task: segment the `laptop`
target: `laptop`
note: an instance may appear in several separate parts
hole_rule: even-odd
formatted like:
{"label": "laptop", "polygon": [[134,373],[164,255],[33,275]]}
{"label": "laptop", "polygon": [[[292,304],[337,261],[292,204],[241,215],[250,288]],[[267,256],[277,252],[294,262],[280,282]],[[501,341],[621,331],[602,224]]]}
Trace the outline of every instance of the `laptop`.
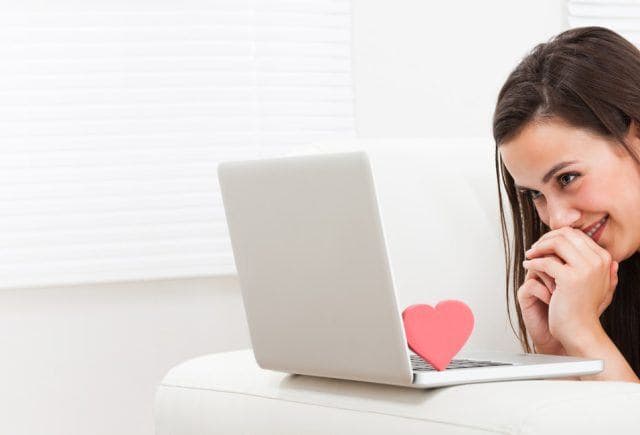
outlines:
{"label": "laptop", "polygon": [[597,373],[603,371],[603,360],[561,356],[490,351],[460,351],[445,370],[439,371],[408,348],[387,251],[370,160],[365,150],[223,162],[218,165],[218,177],[254,355],[257,363],[261,368],[289,373],[421,388],[431,388],[469,383],[562,377]]}

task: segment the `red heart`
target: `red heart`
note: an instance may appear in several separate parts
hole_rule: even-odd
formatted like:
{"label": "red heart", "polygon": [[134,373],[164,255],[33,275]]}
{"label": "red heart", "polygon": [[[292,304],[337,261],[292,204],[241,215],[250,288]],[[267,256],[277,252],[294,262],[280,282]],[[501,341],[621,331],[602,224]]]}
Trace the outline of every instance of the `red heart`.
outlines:
{"label": "red heart", "polygon": [[455,300],[446,300],[438,303],[435,309],[429,305],[423,304],[417,304],[407,307],[402,313],[403,321],[409,348],[428,362],[439,371],[445,370],[450,362],[463,346],[471,334],[474,326],[474,317],[472,311],[464,302]]}

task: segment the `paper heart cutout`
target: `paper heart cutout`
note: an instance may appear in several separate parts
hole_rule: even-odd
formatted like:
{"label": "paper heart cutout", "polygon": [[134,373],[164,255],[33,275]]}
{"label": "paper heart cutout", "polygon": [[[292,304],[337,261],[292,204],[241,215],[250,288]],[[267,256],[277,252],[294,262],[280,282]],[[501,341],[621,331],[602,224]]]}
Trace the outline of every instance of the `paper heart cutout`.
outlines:
{"label": "paper heart cutout", "polygon": [[453,358],[465,344],[474,329],[474,317],[472,311],[464,302],[455,300],[446,300],[438,303],[435,308],[425,304],[415,304],[408,307],[402,312],[402,317],[409,348],[428,362],[439,371],[445,370]]}

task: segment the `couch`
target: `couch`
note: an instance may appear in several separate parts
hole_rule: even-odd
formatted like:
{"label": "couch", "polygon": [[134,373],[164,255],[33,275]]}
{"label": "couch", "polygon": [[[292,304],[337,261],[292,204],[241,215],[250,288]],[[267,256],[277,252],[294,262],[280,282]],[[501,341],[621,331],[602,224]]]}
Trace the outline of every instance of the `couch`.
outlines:
{"label": "couch", "polygon": [[[521,434],[563,434],[640,433],[640,384],[617,382],[577,381],[552,379],[478,383],[422,390],[352,381],[282,373],[259,368],[250,348],[196,357],[171,369],[158,386],[155,401],[156,435],[253,434],[386,434],[401,431],[405,434],[463,434],[486,433]],[[488,138],[428,139],[360,139],[312,144],[296,153],[329,152],[365,148],[370,155],[400,308],[417,302],[434,304],[443,299],[462,299],[472,308],[477,324],[464,349],[522,352],[507,319],[504,285],[504,261],[500,236],[492,141]]]}

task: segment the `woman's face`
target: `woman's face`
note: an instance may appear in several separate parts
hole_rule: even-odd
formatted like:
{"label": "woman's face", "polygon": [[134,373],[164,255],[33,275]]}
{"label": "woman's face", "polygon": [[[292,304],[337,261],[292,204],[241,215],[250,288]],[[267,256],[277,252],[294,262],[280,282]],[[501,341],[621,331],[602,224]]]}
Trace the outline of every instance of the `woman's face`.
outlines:
{"label": "woman's face", "polygon": [[[596,242],[609,252],[615,261],[620,262],[640,250],[640,168],[623,147],[617,143],[585,130],[575,128],[556,118],[527,124],[517,137],[501,145],[499,151],[504,164],[516,183],[516,189],[528,192],[542,221],[553,230],[566,226],[583,230],[608,215],[604,231]],[[633,122],[627,134],[627,143],[640,150],[638,126]],[[556,165],[564,162],[573,162],[559,169]],[[552,168],[558,169],[548,176]]]}

